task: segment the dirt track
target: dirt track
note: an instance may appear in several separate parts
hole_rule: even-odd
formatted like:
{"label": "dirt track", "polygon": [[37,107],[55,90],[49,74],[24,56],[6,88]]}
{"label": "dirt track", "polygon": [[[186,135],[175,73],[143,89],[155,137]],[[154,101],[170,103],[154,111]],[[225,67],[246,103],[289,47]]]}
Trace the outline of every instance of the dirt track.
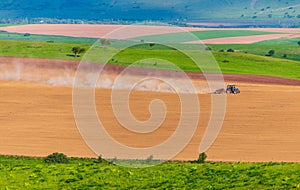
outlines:
{"label": "dirt track", "polygon": [[[259,81],[269,81],[273,78],[252,76],[252,83],[247,83],[247,76],[228,75],[225,79],[229,82],[237,82],[242,92],[240,95],[227,95],[227,111],[223,127],[219,137],[207,153],[210,160],[229,161],[289,161],[300,162],[300,133],[299,122],[300,104],[298,100],[300,91],[300,84],[293,80],[289,80],[276,78],[274,84],[255,84]],[[81,156],[90,157],[95,155],[86,145],[77,131],[72,110],[72,88],[68,87],[50,86],[38,84],[7,81],[1,81],[0,85],[1,89],[0,94],[0,154],[43,156],[53,152],[63,152],[71,156]],[[166,139],[174,131],[179,119],[180,109],[177,94],[151,92],[134,92],[131,96],[131,110],[138,119],[144,120],[149,117],[148,107],[149,101],[155,98],[161,98],[165,103],[169,110],[166,120],[161,128],[153,134],[141,135],[130,133],[120,127],[114,117],[110,104],[110,89],[97,89],[96,94],[97,110],[103,123],[112,136],[121,142],[134,147],[143,147],[152,146]],[[185,150],[178,155],[175,159],[193,159],[197,157],[199,144],[204,130],[207,125],[210,114],[210,94],[200,94],[199,98],[201,105],[201,119],[196,134]],[[188,74],[195,79],[202,78],[193,73]],[[115,67],[112,75],[121,68]],[[48,69],[44,61],[43,69]],[[60,71],[56,68],[49,72]],[[78,64],[74,61],[71,65]],[[286,83],[290,86],[282,85]]]}

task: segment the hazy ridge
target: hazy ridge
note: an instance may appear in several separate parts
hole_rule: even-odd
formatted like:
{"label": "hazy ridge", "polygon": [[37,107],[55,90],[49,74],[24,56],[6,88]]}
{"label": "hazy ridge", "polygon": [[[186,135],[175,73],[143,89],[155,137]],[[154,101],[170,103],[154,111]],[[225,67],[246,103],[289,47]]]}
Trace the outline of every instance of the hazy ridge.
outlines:
{"label": "hazy ridge", "polygon": [[163,1],[131,0],[113,0],[109,1],[99,0],[75,0],[71,1],[63,0],[33,0],[29,1],[21,0],[9,0],[0,2],[0,22],[12,21],[18,19],[24,22],[30,22],[30,19],[37,18],[70,19],[93,20],[122,20],[133,21],[150,20],[166,22],[180,22],[184,23],[189,22],[214,21],[227,22],[240,22],[245,23],[249,22],[262,21],[269,23],[279,24],[282,22],[290,22],[296,25],[299,24],[300,14],[300,2],[296,0],[208,0],[195,0],[167,0]]}

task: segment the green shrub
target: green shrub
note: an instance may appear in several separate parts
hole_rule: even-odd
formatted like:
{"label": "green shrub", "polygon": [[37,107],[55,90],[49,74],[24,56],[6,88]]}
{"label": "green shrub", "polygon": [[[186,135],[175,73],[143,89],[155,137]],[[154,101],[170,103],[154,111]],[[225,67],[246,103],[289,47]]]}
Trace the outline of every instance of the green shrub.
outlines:
{"label": "green shrub", "polygon": [[207,157],[206,153],[202,152],[204,153],[199,154],[198,161],[200,163],[204,163]]}
{"label": "green shrub", "polygon": [[102,155],[98,156],[98,157],[95,162],[96,163],[104,163],[108,164],[109,162],[103,158],[102,159]]}
{"label": "green shrub", "polygon": [[268,52],[269,53],[265,55],[267,56],[273,56],[275,54],[275,50],[271,50]]}
{"label": "green shrub", "polygon": [[200,153],[198,159],[192,162],[195,163],[205,163],[205,161],[207,157],[206,153],[202,152],[204,153]]}
{"label": "green shrub", "polygon": [[146,160],[146,163],[150,164],[151,163],[154,161],[153,156],[154,155],[150,155]]}
{"label": "green shrub", "polygon": [[99,157],[98,155],[97,161],[98,163],[102,163],[106,161],[102,158],[102,155],[100,155]]}
{"label": "green shrub", "polygon": [[68,163],[69,161],[68,157],[62,153],[56,153],[58,152],[51,154],[47,156],[44,160],[45,163]]}

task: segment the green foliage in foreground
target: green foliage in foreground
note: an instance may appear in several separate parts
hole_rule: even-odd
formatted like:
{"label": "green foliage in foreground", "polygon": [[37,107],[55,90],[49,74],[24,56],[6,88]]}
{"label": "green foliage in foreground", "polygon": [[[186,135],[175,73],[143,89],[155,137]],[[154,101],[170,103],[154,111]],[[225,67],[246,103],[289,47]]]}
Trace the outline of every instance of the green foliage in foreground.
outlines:
{"label": "green foliage in foreground", "polygon": [[96,159],[86,159],[72,158],[69,163],[63,164],[45,164],[42,158],[14,157],[0,156],[0,189],[107,189],[111,188],[116,189],[211,189],[291,189],[300,189],[300,179],[299,175],[300,169],[300,164],[292,163],[206,163],[202,164],[190,163],[166,163],[153,167],[138,169],[121,167],[105,162],[100,162]]}

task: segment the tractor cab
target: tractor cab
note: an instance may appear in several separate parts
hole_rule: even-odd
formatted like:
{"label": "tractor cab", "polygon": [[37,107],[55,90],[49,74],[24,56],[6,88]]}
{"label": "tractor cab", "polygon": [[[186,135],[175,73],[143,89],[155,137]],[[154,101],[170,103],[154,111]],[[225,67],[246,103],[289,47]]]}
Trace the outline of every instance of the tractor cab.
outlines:
{"label": "tractor cab", "polygon": [[229,84],[228,86],[227,84],[226,93],[231,94],[236,94],[240,93],[240,90],[233,84]]}

